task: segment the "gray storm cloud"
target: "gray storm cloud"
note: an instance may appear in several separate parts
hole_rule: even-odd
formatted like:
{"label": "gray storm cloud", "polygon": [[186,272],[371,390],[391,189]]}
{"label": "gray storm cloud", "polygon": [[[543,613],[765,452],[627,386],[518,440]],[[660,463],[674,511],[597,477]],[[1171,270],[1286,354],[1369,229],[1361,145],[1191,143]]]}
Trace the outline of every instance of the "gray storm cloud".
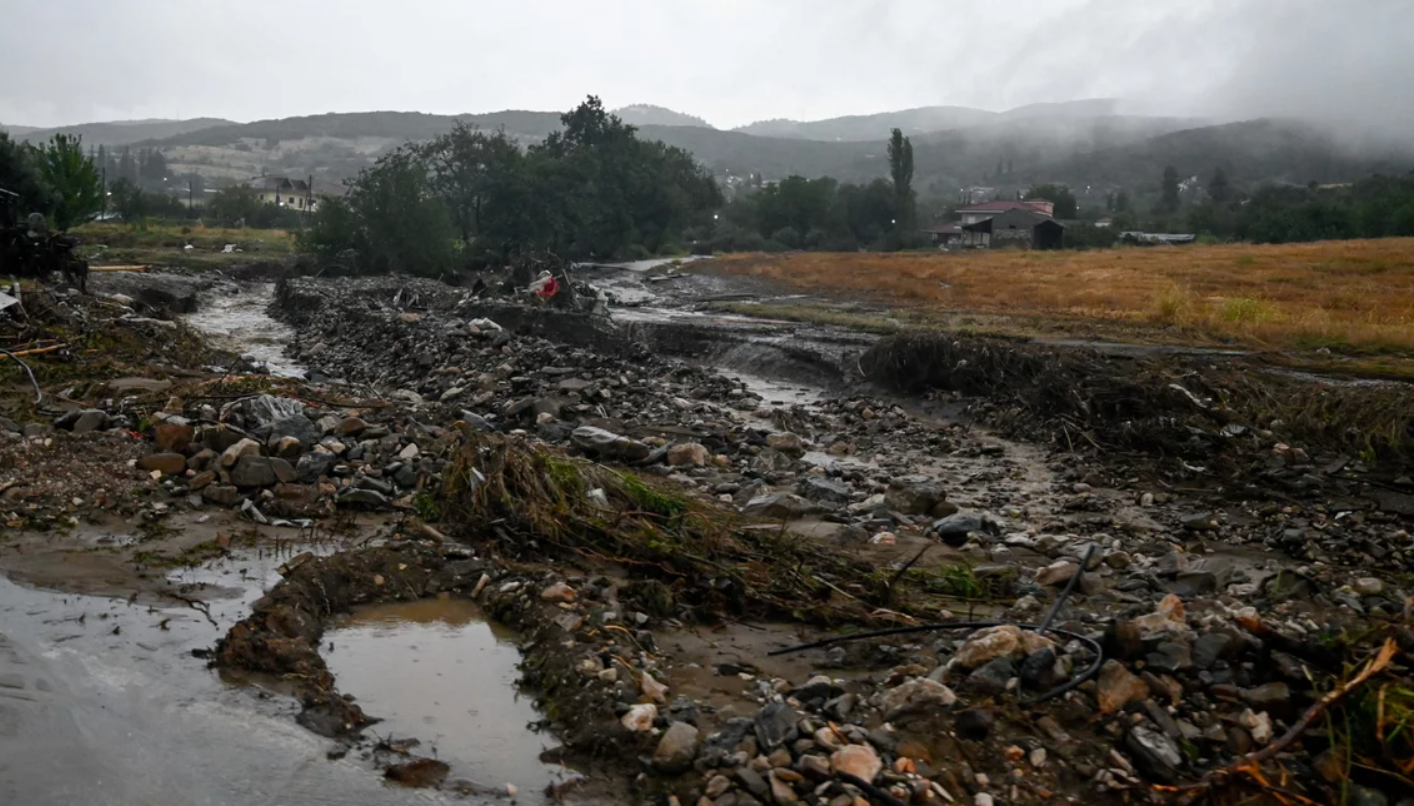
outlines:
{"label": "gray storm cloud", "polygon": [[498,4],[457,0],[250,2],[237,5],[155,0],[72,0],[8,7],[0,41],[0,122],[41,126],[105,119],[214,116],[242,120],[342,111],[397,109],[442,113],[567,108],[592,92],[612,106],[648,102],[690,112],[724,128],[774,116],[810,119],[938,104],[1000,109],[1031,103],[1113,96],[1134,112],[1236,119],[1273,115],[1326,119],[1402,132],[1413,122],[1414,30],[1406,0],[1372,0],[1349,4],[1296,0],[1227,1],[1019,0],[999,20],[996,5],[913,0],[747,2],[743,0]]}

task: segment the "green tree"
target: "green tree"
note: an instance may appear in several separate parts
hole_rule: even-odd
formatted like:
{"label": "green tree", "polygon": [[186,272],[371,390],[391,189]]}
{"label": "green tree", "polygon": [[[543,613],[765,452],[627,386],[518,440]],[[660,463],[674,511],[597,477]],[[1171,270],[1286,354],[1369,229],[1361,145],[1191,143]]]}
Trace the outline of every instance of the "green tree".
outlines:
{"label": "green tree", "polygon": [[1048,200],[1054,203],[1054,217],[1061,219],[1075,219],[1078,215],[1078,201],[1074,195],[1067,186],[1056,184],[1042,184],[1031,187],[1025,194],[1025,199],[1041,199]]}
{"label": "green tree", "polygon": [[137,184],[126,178],[120,178],[111,185],[110,196],[114,212],[126,223],[133,224],[139,224],[147,214],[149,206],[147,196]]}
{"label": "green tree", "polygon": [[1215,169],[1214,173],[1207,185],[1208,196],[1216,203],[1220,204],[1228,202],[1231,196],[1231,188],[1224,171],[1220,167]]}
{"label": "green tree", "polygon": [[92,160],[82,151],[81,138],[57,134],[40,151],[39,169],[44,181],[52,193],[51,201],[52,225],[57,231],[65,231],[73,226],[92,219],[102,210],[104,203],[104,191],[101,178]]}
{"label": "green tree", "polygon": [[120,178],[126,178],[132,181],[137,181],[139,177],[137,165],[130,151],[129,147],[125,145],[118,162],[118,169],[116,177],[110,176],[109,179]]}
{"label": "green tree", "polygon": [[903,135],[900,129],[894,128],[888,147],[888,156],[893,187],[895,216],[900,231],[911,232],[915,225],[915,199],[912,183],[914,172],[914,158],[911,140]]}
{"label": "green tree", "polygon": [[1121,189],[1115,196],[1113,210],[1116,214],[1129,212],[1131,204],[1127,191]]}
{"label": "green tree", "polygon": [[37,150],[25,144],[13,141],[6,133],[0,131],[0,186],[18,195],[19,199],[17,214],[22,217],[33,211],[48,211],[51,207],[51,193],[40,170]]}
{"label": "green tree", "polygon": [[462,240],[469,243],[483,232],[483,215],[494,198],[493,190],[505,189],[505,177],[501,172],[514,172],[521,155],[518,147],[502,130],[489,135],[458,120],[451,132],[433,139],[419,148],[419,154],[426,161],[431,189],[446,201],[460,231]]}
{"label": "green tree", "polygon": [[437,276],[454,268],[458,255],[455,229],[446,204],[430,190],[427,171],[415,149],[403,147],[386,154],[351,183],[345,199],[327,199],[301,237],[304,248],[329,258],[337,258],[347,250],[353,250],[356,269],[369,273],[402,273]]}
{"label": "green tree", "polygon": [[1158,207],[1159,211],[1165,213],[1174,213],[1180,208],[1179,181],[1177,169],[1170,165],[1164,168],[1161,183],[1161,195]]}
{"label": "green tree", "polygon": [[206,215],[216,221],[233,226],[241,220],[251,225],[259,215],[263,204],[258,192],[253,188],[246,185],[235,185],[223,189],[213,195],[207,206]]}

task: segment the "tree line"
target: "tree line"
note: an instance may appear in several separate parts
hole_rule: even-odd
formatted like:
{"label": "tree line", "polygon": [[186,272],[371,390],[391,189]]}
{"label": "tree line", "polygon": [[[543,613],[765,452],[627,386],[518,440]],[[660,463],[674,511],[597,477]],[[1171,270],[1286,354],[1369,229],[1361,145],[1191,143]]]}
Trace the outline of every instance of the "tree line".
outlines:
{"label": "tree line", "polygon": [[810,179],[795,174],[776,182],[754,184],[743,189],[726,205],[711,232],[697,233],[709,251],[775,251],[791,249],[812,249],[830,251],[854,251],[862,248],[890,250],[919,246],[925,241],[918,227],[917,200],[913,185],[913,149],[910,139],[895,128],[887,145],[889,179],[879,178],[867,184],[841,183],[830,177]]}
{"label": "tree line", "polygon": [[688,232],[706,226],[723,201],[715,180],[687,151],[638,137],[636,128],[605,111],[599,99],[594,96],[561,117],[562,127],[537,144],[524,149],[502,131],[488,132],[458,122],[451,131],[420,144],[408,144],[387,154],[352,180],[344,197],[324,199],[300,240],[305,249],[357,272],[403,272],[436,276],[462,266],[504,262],[517,254],[547,251],[572,259],[638,258],[654,253],[685,251]]}

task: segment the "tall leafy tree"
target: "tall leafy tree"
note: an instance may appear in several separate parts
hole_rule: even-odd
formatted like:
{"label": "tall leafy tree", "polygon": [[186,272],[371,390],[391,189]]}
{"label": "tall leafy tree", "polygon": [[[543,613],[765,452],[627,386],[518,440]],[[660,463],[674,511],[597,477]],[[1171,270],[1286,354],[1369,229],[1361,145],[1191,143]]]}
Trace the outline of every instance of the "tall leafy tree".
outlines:
{"label": "tall leafy tree", "polygon": [[430,188],[447,202],[464,242],[469,242],[483,233],[484,218],[499,220],[500,211],[493,212],[488,209],[493,203],[512,203],[511,199],[497,199],[498,190],[504,195],[506,174],[514,172],[521,156],[519,148],[503,131],[487,134],[458,120],[452,131],[419,147],[418,152],[427,164]]}
{"label": "tall leafy tree", "polygon": [[0,186],[20,196],[18,214],[22,217],[30,212],[51,210],[51,193],[39,168],[39,155],[37,150],[25,144],[14,141],[4,132],[0,132]]}
{"label": "tall leafy tree", "polygon": [[1230,200],[1231,194],[1231,188],[1224,171],[1220,167],[1215,169],[1214,173],[1207,185],[1207,191],[1210,198],[1216,203],[1224,203]]}
{"label": "tall leafy tree", "polygon": [[1178,171],[1171,165],[1164,168],[1161,183],[1161,195],[1159,203],[1159,211],[1167,213],[1176,212],[1180,206],[1180,193]]}
{"label": "tall leafy tree", "polygon": [[114,212],[126,223],[133,224],[139,223],[148,213],[148,201],[147,196],[137,184],[125,178],[120,178],[111,185],[111,198]]}
{"label": "tall leafy tree", "polygon": [[899,128],[894,128],[887,149],[894,194],[894,206],[899,228],[906,231],[912,230],[914,223],[915,200],[912,185],[914,170],[913,148],[909,138],[904,136]]}
{"label": "tall leafy tree", "polygon": [[41,150],[39,164],[41,175],[52,193],[52,226],[62,232],[75,225],[92,219],[101,211],[104,201],[104,191],[99,173],[93,162],[83,151],[80,137],[57,134]]}

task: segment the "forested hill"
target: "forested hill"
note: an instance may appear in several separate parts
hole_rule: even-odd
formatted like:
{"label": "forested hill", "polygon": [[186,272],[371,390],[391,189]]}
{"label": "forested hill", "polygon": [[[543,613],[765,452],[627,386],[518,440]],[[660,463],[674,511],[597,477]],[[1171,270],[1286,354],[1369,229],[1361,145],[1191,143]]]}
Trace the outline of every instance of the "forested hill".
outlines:
{"label": "forested hill", "polygon": [[[960,187],[983,186],[1006,191],[1052,181],[1078,187],[1136,187],[1155,184],[1165,166],[1172,165],[1184,176],[1206,176],[1219,166],[1238,184],[1344,182],[1372,172],[1403,173],[1414,167],[1414,146],[1364,143],[1357,148],[1328,132],[1291,120],[1261,120],[1213,126],[1186,119],[1088,114],[1099,107],[1063,104],[1028,107],[1005,113],[985,113],[985,122],[939,131],[914,133],[915,185],[921,193],[951,198]],[[558,113],[512,110],[485,114],[452,116],[409,112],[334,113],[239,124],[217,121],[197,127],[196,121],[102,124],[86,127],[85,143],[107,143],[113,135],[97,127],[117,126],[132,134],[162,125],[189,124],[184,131],[132,143],[161,149],[176,174],[194,171],[216,181],[234,181],[263,173],[309,175],[333,183],[353,176],[388,150],[407,141],[423,141],[448,131],[457,119],[491,130],[503,129],[523,146],[536,143],[561,126]],[[876,116],[834,119],[840,125],[879,126],[872,139],[822,140],[760,135],[714,129],[699,119],[659,107],[643,105],[622,109],[630,119],[678,121],[685,125],[641,124],[642,136],[685,148],[721,177],[757,174],[770,181],[794,174],[858,182],[886,176],[887,123],[902,124],[910,114],[935,115],[932,125],[916,119],[917,126],[940,125],[940,106]]]}
{"label": "forested hill", "polygon": [[50,128],[0,126],[0,130],[8,130],[17,139],[38,143],[47,141],[57,134],[82,137],[84,144],[95,146],[101,145],[110,146],[171,137],[218,126],[237,125],[228,120],[213,118],[195,118],[180,120],[152,120],[100,122]]}

